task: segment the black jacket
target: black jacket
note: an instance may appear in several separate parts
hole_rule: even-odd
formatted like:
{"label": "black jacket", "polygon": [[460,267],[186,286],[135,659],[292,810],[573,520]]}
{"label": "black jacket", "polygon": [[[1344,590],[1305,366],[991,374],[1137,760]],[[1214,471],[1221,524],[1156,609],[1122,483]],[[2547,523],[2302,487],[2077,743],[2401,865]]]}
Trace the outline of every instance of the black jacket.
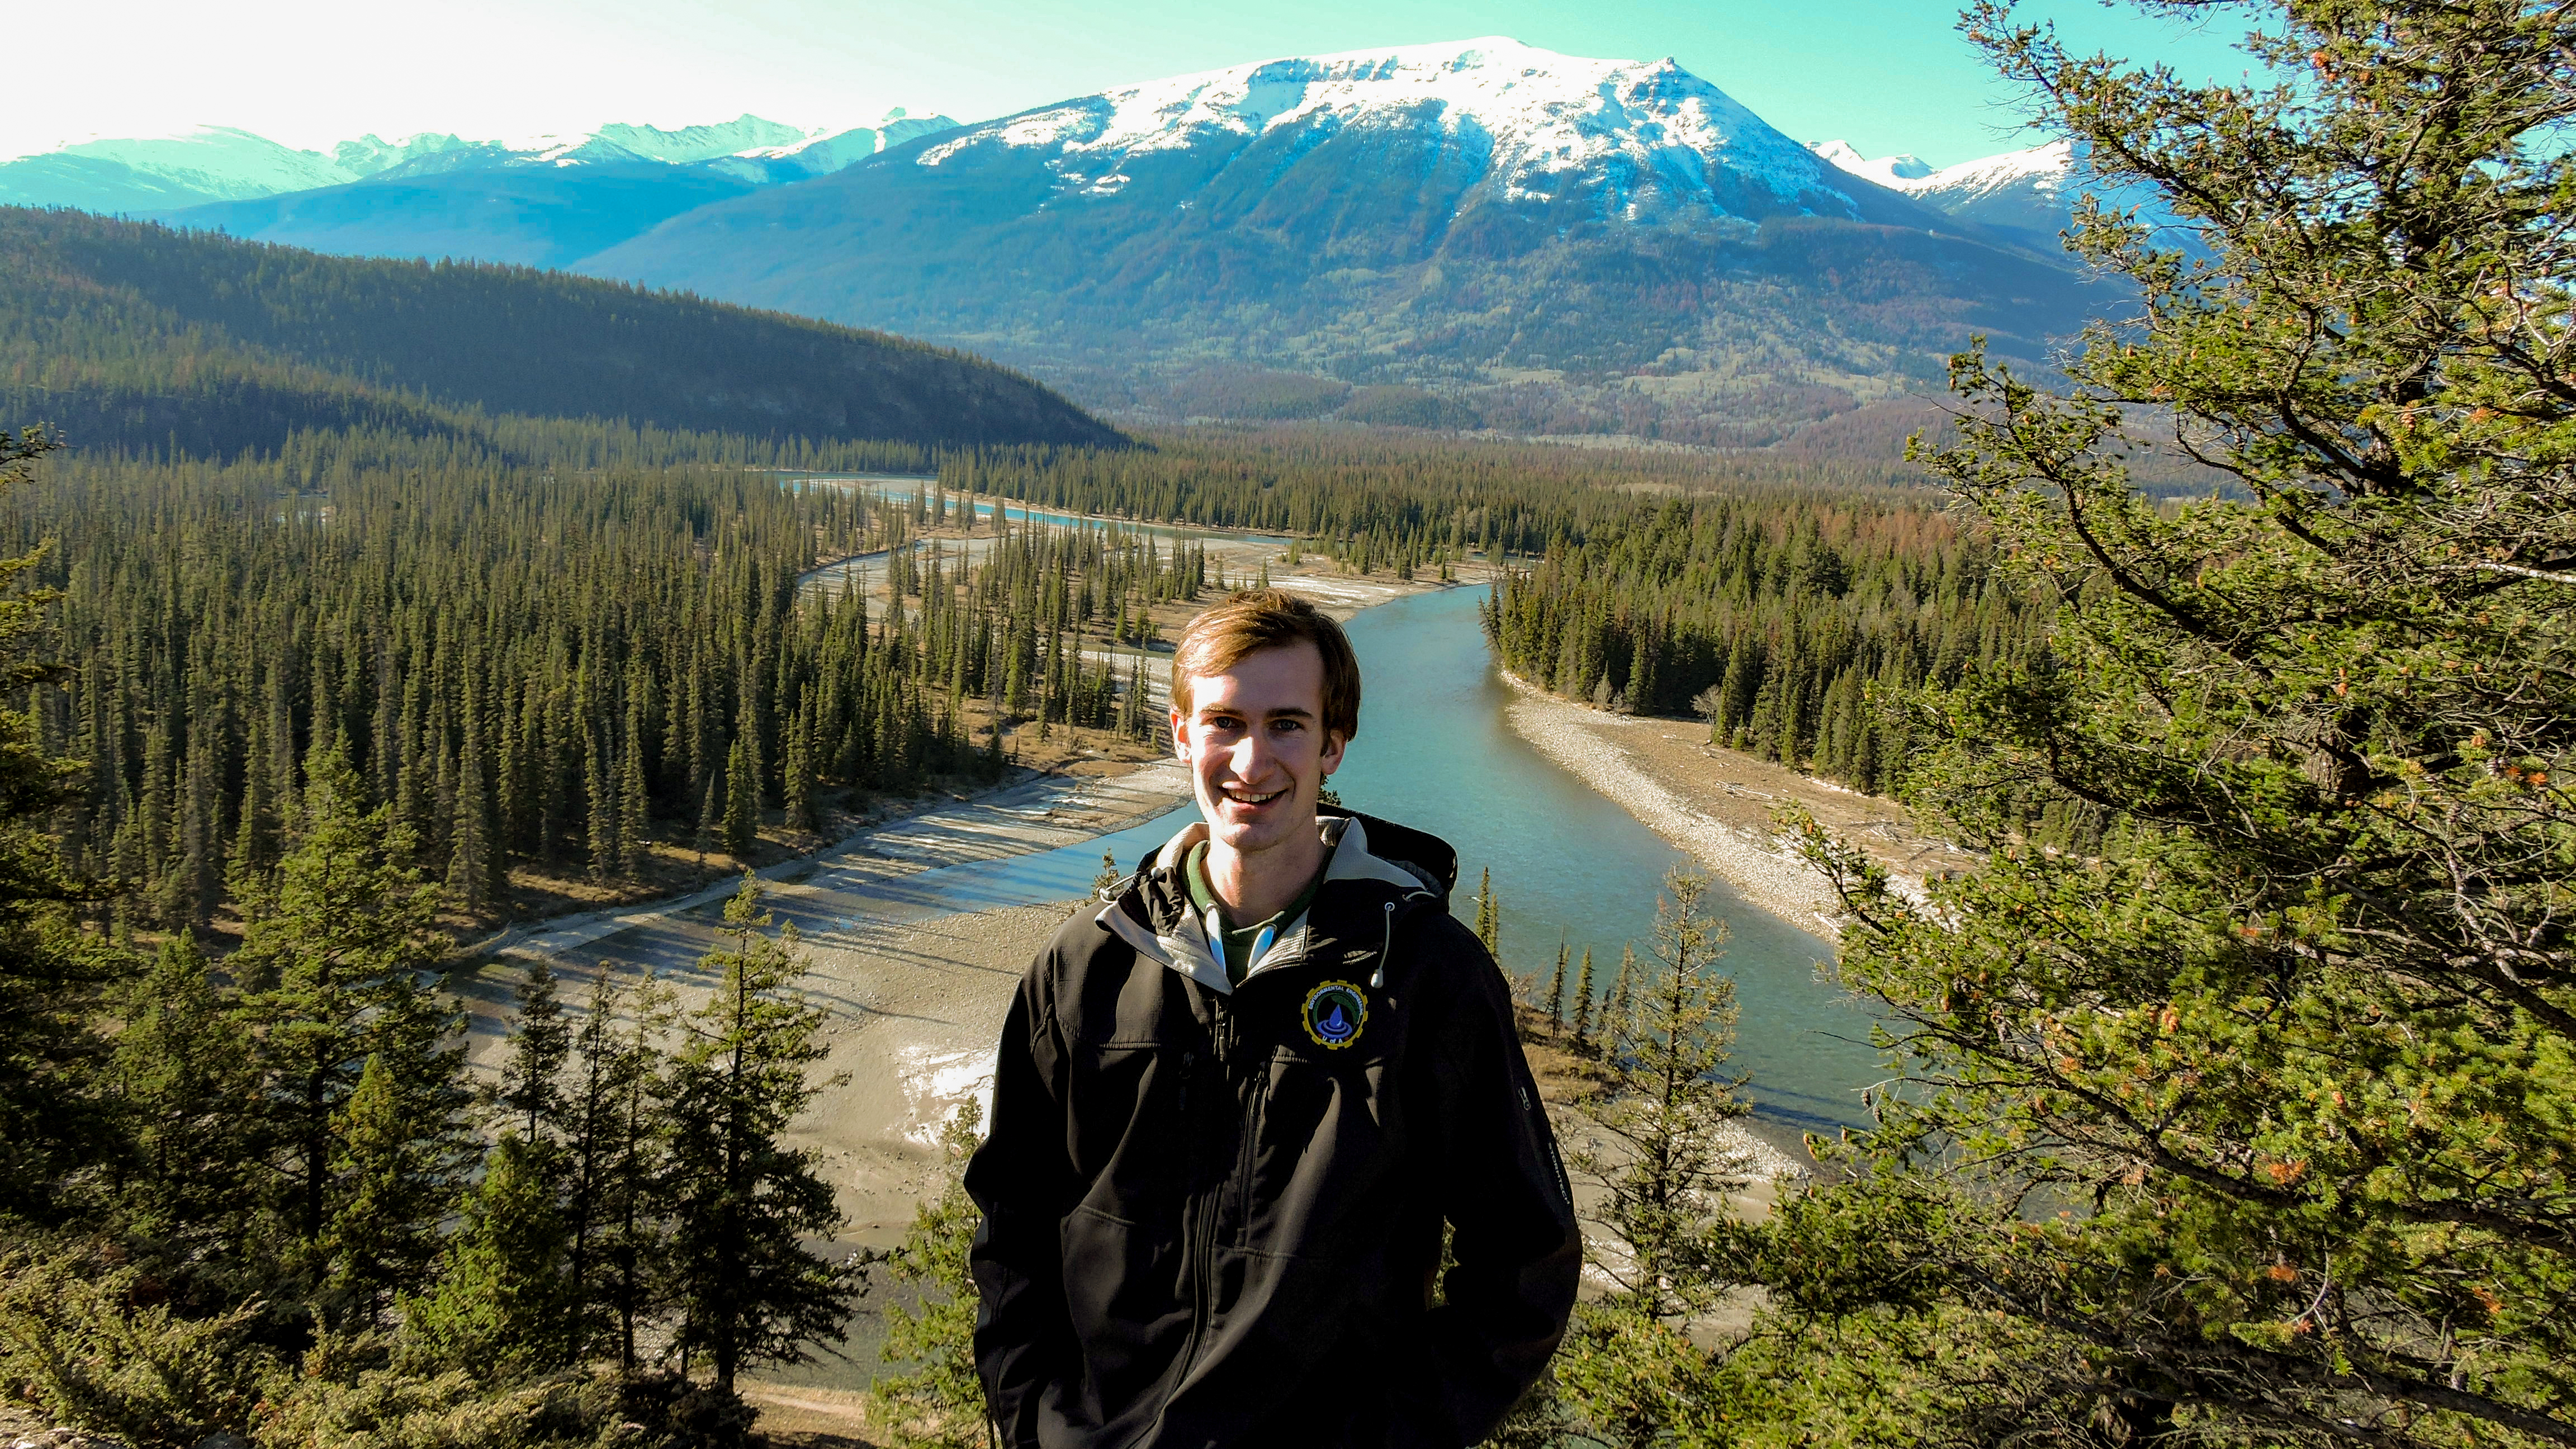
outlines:
{"label": "black jacket", "polygon": [[[1234,1446],[1462,1446],[1481,1440],[1543,1371],[1574,1303],[1581,1245],[1563,1169],[1514,1030],[1506,982],[1482,945],[1445,910],[1455,853],[1434,837],[1365,817],[1326,817],[1329,873],[1302,922],[1292,922],[1231,993],[1181,880],[1181,852],[1205,827],[1185,832],[1105,901],[1076,913],[1026,975],[1003,1029],[990,1134],[965,1177],[986,1218],[971,1255],[981,1304],[974,1344],[991,1409],[1008,1445],[1061,1449],[1230,1449]],[[1456,1261],[1432,1307],[1446,1220]]]}

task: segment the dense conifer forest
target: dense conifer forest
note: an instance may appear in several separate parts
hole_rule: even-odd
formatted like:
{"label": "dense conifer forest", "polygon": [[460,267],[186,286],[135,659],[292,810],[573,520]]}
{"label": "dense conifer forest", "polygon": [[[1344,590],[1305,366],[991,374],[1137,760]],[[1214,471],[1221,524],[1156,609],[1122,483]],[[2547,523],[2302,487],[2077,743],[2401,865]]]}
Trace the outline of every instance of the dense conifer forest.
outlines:
{"label": "dense conifer forest", "polygon": [[942,483],[1057,509],[1299,536],[1355,568],[1408,570],[1471,552],[1531,555],[1635,513],[1640,499],[1691,492],[1757,493],[1792,511],[1808,500],[1859,490],[1900,495],[1922,506],[1937,506],[1918,471],[1900,462],[1826,460],[1777,454],[1610,451],[1511,441],[1464,440],[1448,435],[1319,427],[1148,430],[1145,449],[982,448],[944,454]]}
{"label": "dense conifer forest", "polygon": [[[382,441],[305,437],[273,459],[228,464],[71,462],[11,525],[19,537],[60,539],[44,570],[63,591],[53,610],[71,676],[32,697],[45,747],[83,762],[56,822],[67,861],[119,890],[143,923],[199,926],[273,871],[317,756],[342,752],[468,916],[492,914],[514,863],[630,879],[657,837],[743,855],[764,816],[810,832],[818,788],[908,793],[933,774],[992,774],[1002,763],[996,720],[1031,719],[1149,734],[1138,661],[1125,670],[1079,643],[1139,642],[1147,608],[1205,586],[1205,554],[1113,530],[1011,531],[972,573],[937,548],[896,556],[896,598],[873,623],[856,592],[798,588],[817,561],[906,543],[947,495],[887,508],[846,487],[782,487],[778,474],[707,467],[558,471],[447,457],[388,465]],[[968,700],[987,727],[970,739]]]}
{"label": "dense conifer forest", "polygon": [[2024,589],[1997,576],[1985,535],[1915,500],[1886,497],[1786,497],[1776,494],[1677,499],[1599,524],[1581,541],[1564,540],[1533,568],[1511,571],[1486,612],[1486,629],[1504,666],[1542,688],[1606,708],[1645,714],[1699,714],[1708,720],[1714,740],[1879,793],[1895,781],[1908,753],[1908,728],[1887,704],[1918,685],[1955,685],[1968,668],[2011,664],[2044,635],[2047,616]]}

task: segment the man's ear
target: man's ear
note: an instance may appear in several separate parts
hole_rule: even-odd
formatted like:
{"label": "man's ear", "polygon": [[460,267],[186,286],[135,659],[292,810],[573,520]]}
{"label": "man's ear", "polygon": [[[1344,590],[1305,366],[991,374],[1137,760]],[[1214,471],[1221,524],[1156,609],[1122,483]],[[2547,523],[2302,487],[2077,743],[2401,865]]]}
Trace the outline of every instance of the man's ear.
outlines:
{"label": "man's ear", "polygon": [[1186,726],[1187,722],[1181,710],[1176,706],[1169,710],[1168,717],[1176,758],[1186,762],[1191,758],[1189,738]]}
{"label": "man's ear", "polygon": [[1343,762],[1347,741],[1338,731],[1327,731],[1328,744],[1321,757],[1322,774],[1327,777],[1333,774]]}

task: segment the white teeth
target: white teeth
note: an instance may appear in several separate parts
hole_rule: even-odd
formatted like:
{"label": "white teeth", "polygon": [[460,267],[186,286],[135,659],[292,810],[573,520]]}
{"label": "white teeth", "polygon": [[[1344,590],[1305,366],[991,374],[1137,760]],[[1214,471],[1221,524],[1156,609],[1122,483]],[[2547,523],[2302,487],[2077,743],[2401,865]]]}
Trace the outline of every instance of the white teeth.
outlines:
{"label": "white teeth", "polygon": [[1250,804],[1264,803],[1286,792],[1275,791],[1259,794],[1248,794],[1229,789],[1224,792],[1228,799],[1237,803]]}

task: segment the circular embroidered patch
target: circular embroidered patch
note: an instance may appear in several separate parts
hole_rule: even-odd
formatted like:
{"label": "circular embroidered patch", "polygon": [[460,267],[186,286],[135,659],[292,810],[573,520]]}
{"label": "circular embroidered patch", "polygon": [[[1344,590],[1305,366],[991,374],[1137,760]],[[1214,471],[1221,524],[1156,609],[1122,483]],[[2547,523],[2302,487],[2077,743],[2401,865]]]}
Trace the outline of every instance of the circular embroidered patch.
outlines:
{"label": "circular embroidered patch", "polygon": [[1365,1022],[1367,1007],[1365,994],[1351,982],[1327,981],[1314,988],[1304,1000],[1303,1018],[1307,1034],[1318,1044],[1329,1049],[1340,1049],[1348,1046],[1357,1039]]}

